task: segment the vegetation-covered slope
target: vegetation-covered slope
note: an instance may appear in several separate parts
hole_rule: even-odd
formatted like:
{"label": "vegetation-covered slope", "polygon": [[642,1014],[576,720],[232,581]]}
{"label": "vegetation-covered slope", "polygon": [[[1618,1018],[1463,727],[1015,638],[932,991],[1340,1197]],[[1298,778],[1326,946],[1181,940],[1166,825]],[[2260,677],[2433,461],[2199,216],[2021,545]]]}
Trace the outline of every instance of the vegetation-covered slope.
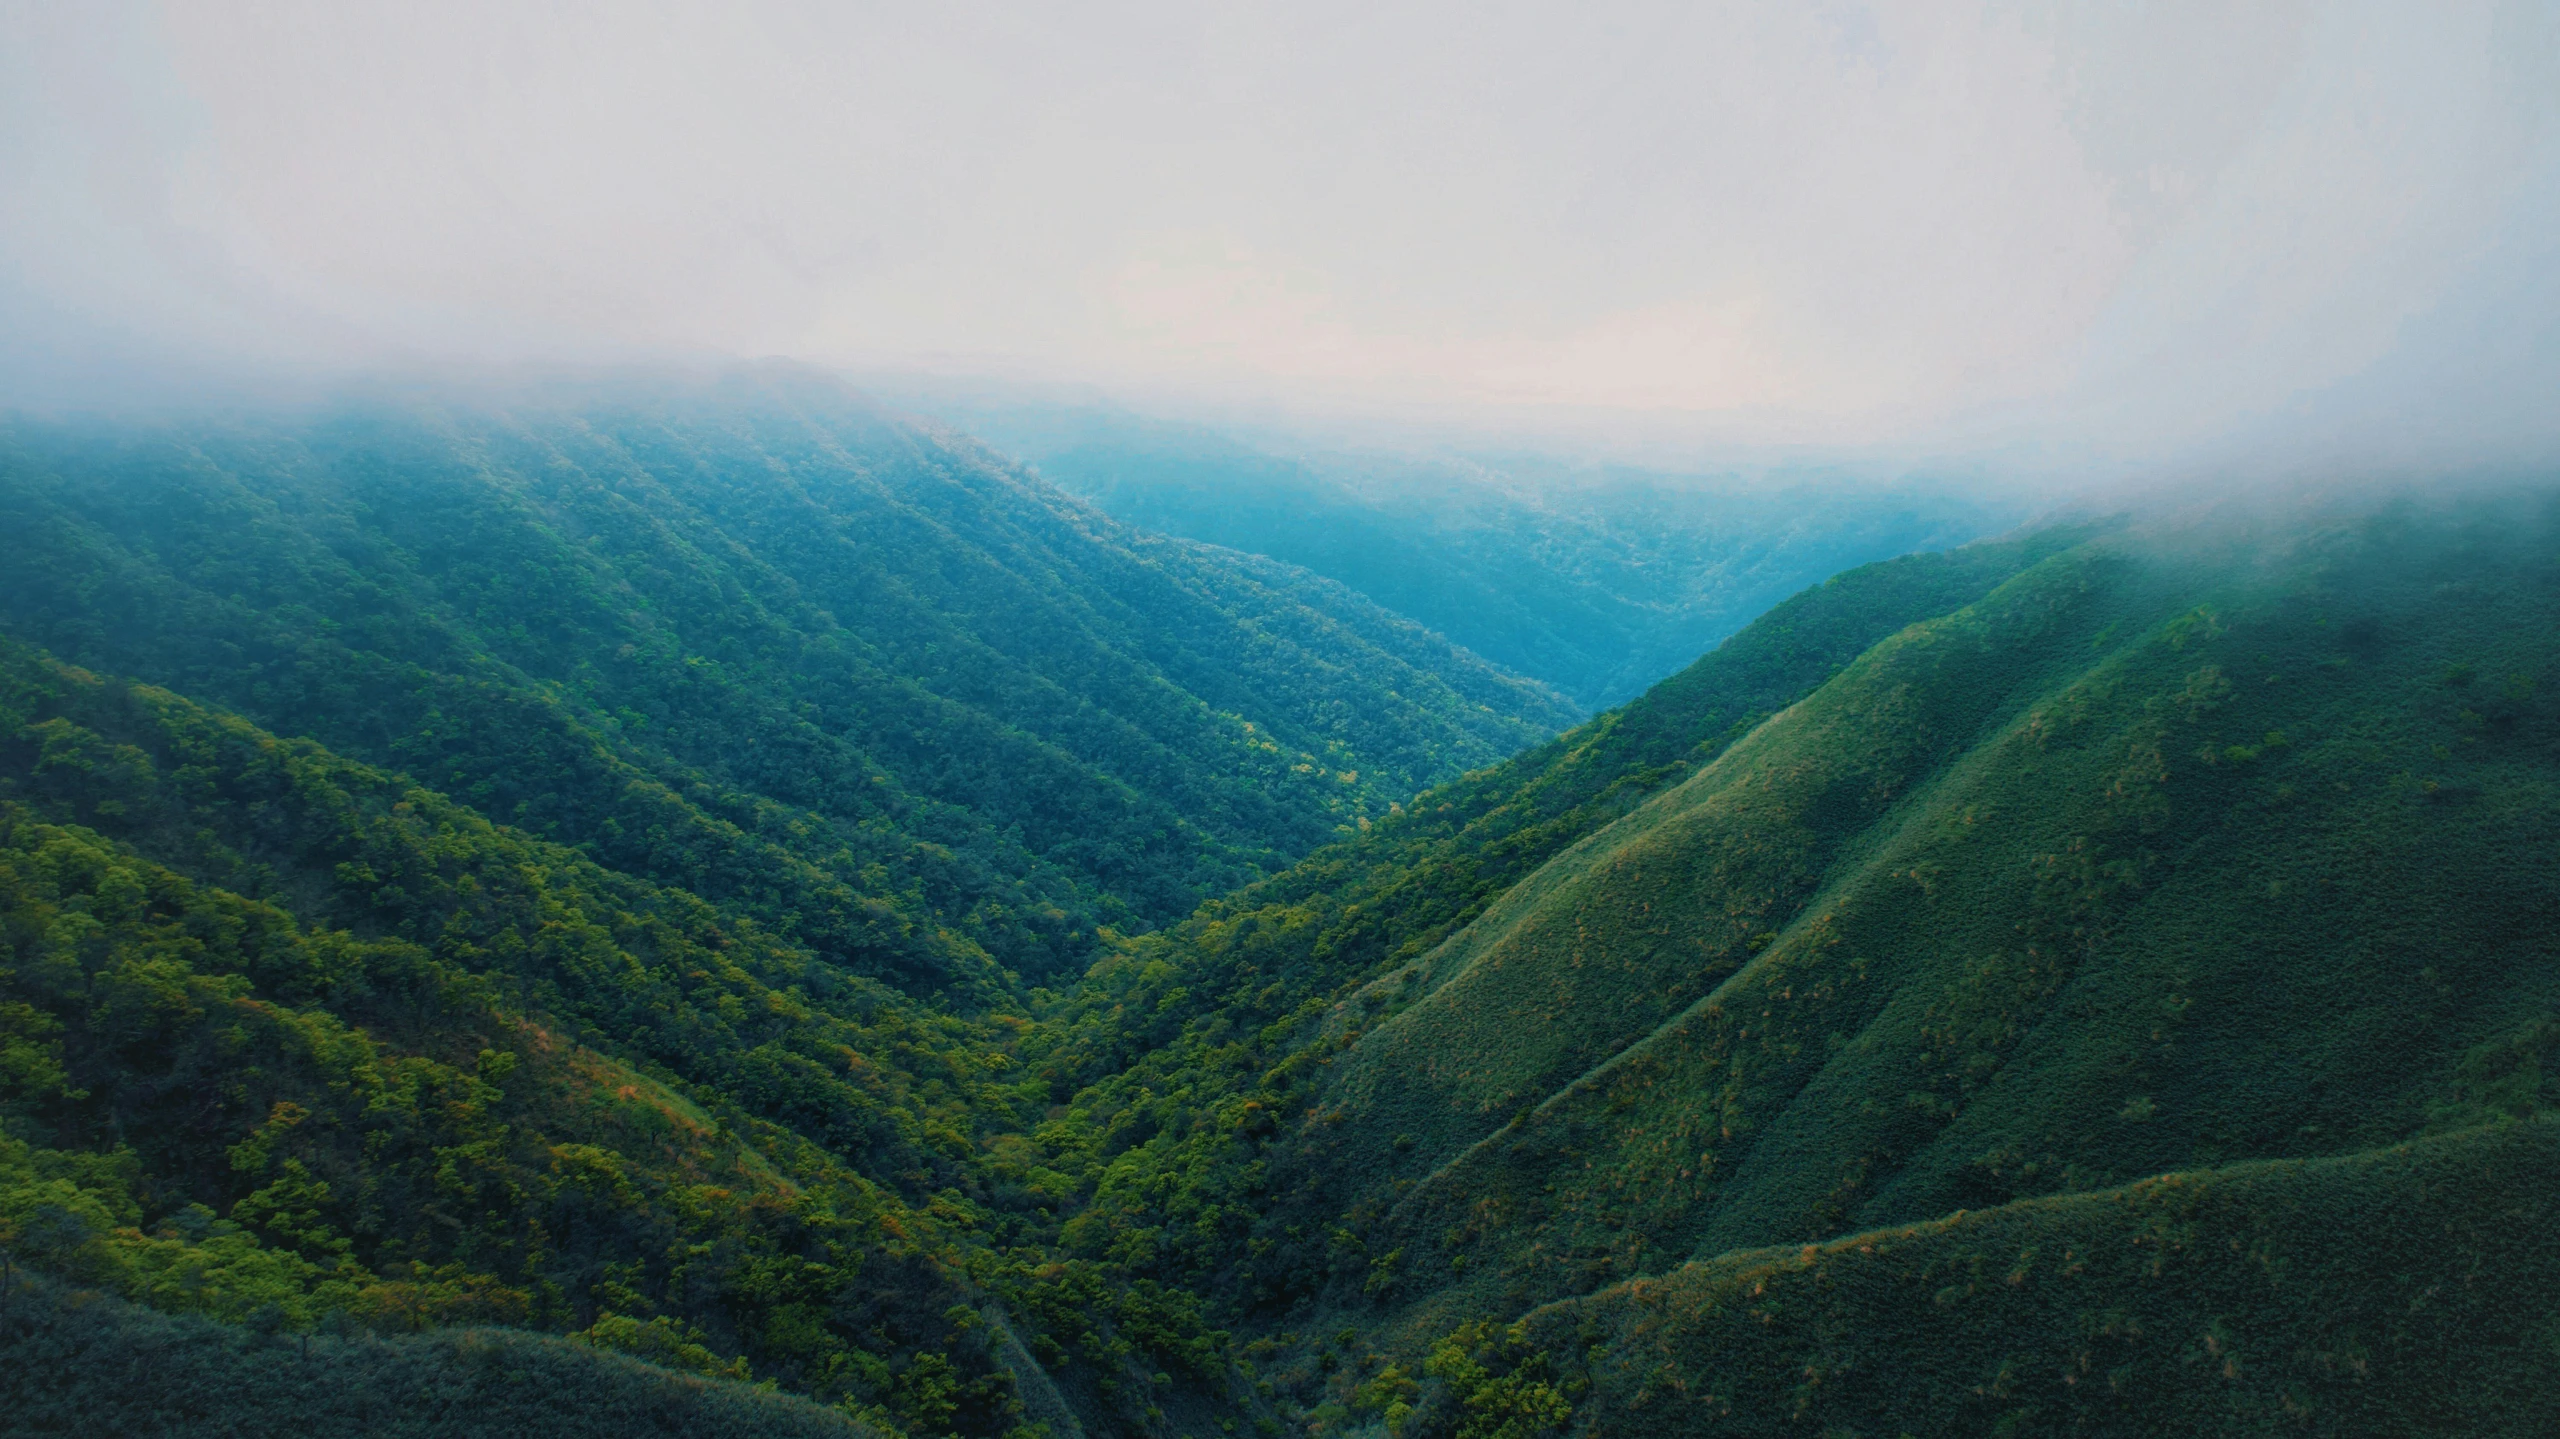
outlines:
{"label": "vegetation-covered slope", "polygon": [[611,867],[745,908],[840,963],[915,988],[994,985],[997,966],[1040,977],[1082,957],[1098,924],[1149,927],[1292,858],[1425,785],[1496,759],[1574,719],[1572,709],[1337,587],[1286,567],[1132,532],[959,442],[926,437],[812,375],[771,369],[696,388],[614,389],[538,403],[353,403],[309,418],[103,431],[19,424],[0,439],[0,628],[76,663],[153,682],[427,782],[503,822],[586,850]]}
{"label": "vegetation-covered slope", "polygon": [[1643,698],[1523,755],[1421,796],[1408,808],[1278,875],[1209,906],[1167,934],[1125,942],[1024,1039],[1024,1054],[1074,1103],[1039,1135],[1044,1163],[1097,1187],[1075,1236],[1094,1252],[1142,1254],[1187,1283],[1224,1271],[1248,1294],[1297,1295],[1323,1271],[1321,1227],[1247,1259],[1242,1248],[1261,1207],[1258,1150],[1278,1137],[1280,1120],[1303,1105],[1341,1036],[1318,1021],[1379,971],[1420,957],[1574,842],[1614,822],[1816,687],[1874,643],[1913,622],[1964,604],[2087,532],[2057,529],[2025,540],[1894,560],[1856,570],[1796,597]]}
{"label": "vegetation-covered slope", "polygon": [[2172,547],[2100,544],[2049,560],[1965,611],[1898,636],[1718,762],[1524,887],[1433,960],[1420,997],[1336,1067],[1344,1152],[1391,1123],[1413,1133],[1417,1162],[1388,1175],[1365,1157],[1363,1195],[1393,1212],[1368,1243],[1463,1267],[1465,1290],[1516,1306],[1680,1259],[2246,1157],[2337,1153],[2397,1140],[2463,1103],[2456,1068],[2475,1045],[2503,1043],[2560,1013],[2558,712],[2541,690],[2555,663],[2554,553],[2539,518],[2519,529],[2372,524],[2210,567]]}
{"label": "vegetation-covered slope", "polygon": [[[7,653],[0,800],[7,812],[8,1147],[0,1207],[12,1250],[41,1268],[164,1307],[298,1332],[498,1321],[568,1332],[699,1370],[767,1377],[915,1432],[995,1433],[1018,1423],[1144,1429],[1237,1403],[1199,1299],[1136,1249],[1061,1240],[1127,1138],[1040,1116],[1112,1051],[1080,1048],[1098,1027],[1089,998],[1036,1017],[939,1017],[745,913],[600,866],[580,852],[495,825],[447,796],[150,688],[96,677],[20,649]],[[2032,547],[1920,558],[1852,577],[1791,607],[1777,628],[1804,642],[1733,645],[1688,686],[1509,770],[1542,786],[1475,776],[1446,802],[1532,848],[1698,757],[1695,727],[1728,737],[1908,617],[1979,591],[2034,556]],[[1372,882],[1459,852],[1461,825],[1416,817],[1375,829]],[[1504,881],[1498,865],[1438,902],[1481,905]],[[1115,958],[1089,986],[1108,996],[1129,961]]]}
{"label": "vegetation-covered slope", "polygon": [[1337,581],[1514,671],[1540,679],[1593,710],[1628,702],[1787,596],[1844,569],[1913,551],[1964,543],[2026,517],[2004,501],[1929,482],[1886,483],[1818,469],[1778,470],[1751,480],[1564,462],[1531,453],[1425,456],[1211,428],[916,380],[883,379],[898,401],[945,420],[1035,468],[1040,475],[1134,526],[1282,559]]}
{"label": "vegetation-covered slope", "polygon": [[[2337,1157],[2305,1178],[2341,1214],[2384,1146],[2535,1113],[2560,1040],[2560,712],[2551,697],[2560,623],[2560,543],[2547,508],[2519,503],[2102,535],[2040,559],[1990,593],[1894,636],[1639,807],[1560,826],[1545,863],[1443,940],[1427,884],[1339,885],[1363,906],[1225,904],[1130,955],[1109,1015],[1127,1029],[1160,1015],[1197,1017],[1070,1108],[1124,1143],[1066,1242],[1188,1270],[1280,1345],[1267,1361],[1319,1424],[1356,1424],[1408,1402],[1435,1336],[1697,1259],[2257,1159]],[[2229,1342],[2292,1349],[2301,1315],[2369,1312],[2381,1291],[2349,1293],[2360,1260],[2328,1251],[2297,1266],[2312,1294],[2232,1315]],[[2546,1239],[2528,1224],[2494,1252],[2413,1230],[2388,1261],[2416,1274],[2539,1261]],[[2414,1405],[2471,1330],[2427,1330],[2379,1405]],[[1470,1425],[1449,1360],[1410,1422]],[[1972,1364],[1999,1337],[1895,1315]],[[1564,1404],[1563,1376],[1603,1336],[1535,1361],[1553,1378],[1511,1387]],[[2512,1173],[2460,1198],[2472,1232],[2490,1233]],[[1969,1409],[1894,1419],[1914,1432],[1967,1432]],[[2541,1344],[2540,1330],[2489,1305],[2500,1344]],[[1650,1420],[1600,1408],[1581,1420],[1601,1433]],[[1319,866],[1393,842],[1396,820]],[[1402,947],[1345,941],[1409,931]]]}
{"label": "vegetation-covered slope", "polygon": [[292,1334],[495,1323],[545,1329],[710,1376],[747,1373],[911,1435],[1391,1433],[1397,1439],[1530,1439],[1544,1432],[2541,1432],[2551,1421],[2552,1129],[2560,1002],[2560,511],[2529,499],[2074,529],[1867,567],[1797,597],[1634,705],[1386,810],[1301,861],[1151,934],[1113,933],[1081,982],[953,1011],[870,976],[747,896],[706,894],[486,817],[465,800],[178,697],[10,650],[0,691],[0,1222],[14,1263],[149,1304]]}
{"label": "vegetation-covered slope", "polygon": [[1023,1343],[1094,1367],[1088,1385],[1139,1363],[1215,1368],[1195,1300],[1025,1251],[1054,1198],[990,1186],[976,1158],[983,1133],[1021,1128],[1041,1091],[1010,1076],[1002,1047],[1021,1019],[940,1016],[700,898],[603,869],[577,852],[497,827],[445,797],[150,688],[103,680],[11,648],[0,658],[0,1062],[0,1242],[21,1261],[158,1307],[294,1331],[501,1323],[561,1331],[701,1372],[767,1378],[913,1432],[998,1434],[1062,1405]]}

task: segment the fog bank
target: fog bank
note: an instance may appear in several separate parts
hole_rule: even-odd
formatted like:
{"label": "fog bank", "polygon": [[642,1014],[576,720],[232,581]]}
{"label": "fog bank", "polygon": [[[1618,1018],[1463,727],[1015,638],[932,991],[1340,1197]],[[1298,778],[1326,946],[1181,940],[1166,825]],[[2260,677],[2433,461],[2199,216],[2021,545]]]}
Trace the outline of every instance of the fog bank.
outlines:
{"label": "fog bank", "polygon": [[368,369],[789,355],[819,363],[1089,384],[1162,406],[1268,405],[1689,445],[1873,446],[2055,468],[2314,452],[2527,464],[2551,452],[2560,357],[2560,8],[2541,3],[2157,5],[1074,6],[88,4],[7,3],[0,57],[0,387],[16,403]]}

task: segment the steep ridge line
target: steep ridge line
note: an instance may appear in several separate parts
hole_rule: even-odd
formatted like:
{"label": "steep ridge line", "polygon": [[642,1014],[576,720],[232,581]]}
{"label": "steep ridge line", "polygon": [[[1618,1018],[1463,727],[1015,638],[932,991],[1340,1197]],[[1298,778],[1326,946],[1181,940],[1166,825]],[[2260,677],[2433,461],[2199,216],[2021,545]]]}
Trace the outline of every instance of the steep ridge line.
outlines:
{"label": "steep ridge line", "polygon": [[[1756,953],[1683,1009],[1552,1092],[1501,1129],[1483,1137],[1449,1159],[1396,1202],[1384,1218],[1390,1231],[1413,1232],[1423,1226],[1421,1217],[1434,1206],[1462,1207],[1465,1198],[1445,1203],[1445,1190],[1462,1186],[1468,1173],[1515,1159],[1530,1132],[1542,1126],[1569,1122],[1572,1109],[1595,1102],[1631,1071],[1660,1062],[1658,1051],[1725,1011],[1748,987],[1777,988],[1767,978],[1800,962],[1808,946],[1822,945],[1848,897],[1874,868],[1914,857],[1933,805],[1948,793],[1964,791],[1970,773],[1997,762],[1996,745],[2032,721],[2030,715],[2011,705],[2003,729],[1899,795],[1866,831],[1848,841],[1822,883]],[[2120,650],[2101,663],[2101,669],[2121,662]]]}
{"label": "steep ridge line", "polygon": [[[1319,1082],[1271,1183],[1285,1223],[1331,1225],[1331,1280],[1308,1325],[1345,1323],[1405,1366],[1461,1321],[1514,1314],[1688,1261],[2235,1160],[2352,1154],[2451,1122],[2546,1105],[2560,1002],[2560,888],[2546,862],[2560,809],[2551,508],[2476,499],[2316,520],[2252,518],[2096,541],[2124,559],[2036,658],[2001,639],[1985,676],[1949,678],[1954,707],[1896,688],[1917,710],[1845,700],[1894,662],[1895,640],[1685,782],[1722,793],[1800,771],[1779,742],[1829,705],[1858,721],[1822,742],[1843,755],[1876,752],[1857,725],[1898,724],[1953,736],[1944,762],[1863,814],[1805,895],[1715,987],[1533,1094],[1515,1115],[1473,1111],[1457,1145],[1419,1132],[1426,1104],[1361,1113],[1360,1056],[1381,1055],[1430,1003],[1394,994],[1396,978],[1446,970],[1435,997],[1463,997],[1468,965],[1549,920],[1551,966],[1520,994],[1570,996],[1607,944],[1649,976],[1660,952],[1645,928],[1670,890],[1569,915],[1574,887],[1608,880],[1608,857],[1703,811],[1664,795],[1478,918],[1485,928],[1361,991],[1327,1020],[1344,1053]],[[1465,1029],[1433,1034],[1418,1063],[1535,1067],[1549,1017],[1531,1003],[1479,1001]],[[1656,998],[1610,991],[1605,1012],[1567,1023],[1618,1023]],[[1737,917],[1718,899],[1701,906],[1710,926]]]}
{"label": "steep ridge line", "polygon": [[[1625,1047],[1767,949],[1813,895],[1839,852],[1973,740],[2012,688],[2036,672],[2035,645],[2081,644],[2106,618],[2076,623],[2097,575],[2120,563],[2102,550],[2049,558],[1966,610],[1888,639],[1781,718],[1764,723],[1704,770],[1612,827],[1599,842],[1553,860],[1493,936],[1452,938],[1463,960],[1439,986],[1363,1036],[1335,1069],[1327,1101],[1351,1110],[1349,1121],[1325,1127],[1323,1143],[1349,1152],[1385,1152],[1394,1133],[1414,1136],[1390,1170],[1362,1167],[1370,1190],[1430,1171],[1468,1136],[1448,1129],[1453,1105],[1480,1137]],[[1612,927],[1643,930],[1612,957],[1589,938]],[[1504,1027],[1501,1045],[1465,1029],[1471,1014]]]}

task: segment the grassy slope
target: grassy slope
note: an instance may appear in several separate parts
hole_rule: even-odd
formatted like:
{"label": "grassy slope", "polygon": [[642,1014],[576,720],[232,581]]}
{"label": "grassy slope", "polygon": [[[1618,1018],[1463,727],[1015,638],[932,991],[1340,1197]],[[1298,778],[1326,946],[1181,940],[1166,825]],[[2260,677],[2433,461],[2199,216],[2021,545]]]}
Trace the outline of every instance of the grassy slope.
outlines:
{"label": "grassy slope", "polygon": [[1650,1033],[1762,952],[1884,812],[1969,746],[1981,728],[2044,679],[2054,655],[2085,647],[2108,561],[2087,553],[2051,559],[1953,621],[1932,622],[1887,641],[1836,680],[1724,753],[1712,766],[1552,860],[1447,943],[1372,989],[1396,1013],[1339,1062],[1327,1099],[1345,1111],[1323,1142],[1346,1153],[1399,1155],[1387,1171],[1365,1162],[1367,1184],[1421,1179],[1603,1059]]}
{"label": "grassy slope", "polygon": [[1528,751],[1426,792],[1387,818],[1279,873],[1201,907],[1176,937],[1184,997],[1088,984],[1078,1008],[1144,1009],[1145,1031],[1106,1025],[1119,1046],[1108,1055],[1076,1054],[1087,1069],[1172,1033],[1164,1025],[1225,1011],[1277,980],[1293,1005],[1431,949],[1555,855],[1697,769],[1776,710],[1795,702],[1887,635],[1914,621],[1960,606],[2086,532],[2068,529],[1866,566],[1803,592],[1641,698]]}
{"label": "grassy slope", "polygon": [[2513,511],[2441,520],[2404,515],[2204,549],[2196,538],[2107,541],[2052,559],[1969,609],[1898,636],[1687,782],[1555,863],[1417,966],[1334,1070],[1273,1184],[1300,1196],[1297,1223],[1339,1212],[1333,1311],[1403,1348],[1472,1315],[1503,1314],[1704,1256],[2245,1158],[2346,1153],[2533,1103],[2560,1015],[2560,877],[2552,869],[2560,604],[2546,517]]}
{"label": "grassy slope", "polygon": [[[0,626],[71,661],[152,681],[433,784],[503,821],[590,851],[614,867],[751,909],[842,961],[913,986],[992,981],[987,960],[1036,975],[1080,958],[1097,923],[1157,924],[1332,837],[1338,825],[1569,723],[1571,707],[1310,576],[1128,531],[959,443],[930,439],[796,373],[735,375],[710,392],[591,398],[543,409],[362,405],[312,419],[101,435],[19,426],[0,454]],[[901,916],[903,940],[866,922],[883,905]]]}

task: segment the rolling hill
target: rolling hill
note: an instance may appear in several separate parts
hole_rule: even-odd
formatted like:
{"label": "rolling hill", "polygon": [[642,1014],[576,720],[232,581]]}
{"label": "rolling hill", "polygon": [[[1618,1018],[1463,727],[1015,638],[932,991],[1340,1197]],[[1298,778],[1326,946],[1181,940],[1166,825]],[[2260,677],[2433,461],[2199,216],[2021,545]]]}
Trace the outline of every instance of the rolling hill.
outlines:
{"label": "rolling hill", "polygon": [[2560,1178],[2560,1132],[2542,1120],[2461,1131],[2334,1158],[2261,1161],[2157,1176],[2120,1188],[2051,1196],[1793,1247],[1738,1251],[1532,1312],[1518,1342],[1567,1359],[1550,1371],[1582,1395],[1580,1427],[1589,1432],[1793,1433],[1815,1423],[1833,1432],[2414,1433],[2546,1434],[2560,1421],[2546,1296],[2560,1280],[2560,1247],[2549,1242]]}

